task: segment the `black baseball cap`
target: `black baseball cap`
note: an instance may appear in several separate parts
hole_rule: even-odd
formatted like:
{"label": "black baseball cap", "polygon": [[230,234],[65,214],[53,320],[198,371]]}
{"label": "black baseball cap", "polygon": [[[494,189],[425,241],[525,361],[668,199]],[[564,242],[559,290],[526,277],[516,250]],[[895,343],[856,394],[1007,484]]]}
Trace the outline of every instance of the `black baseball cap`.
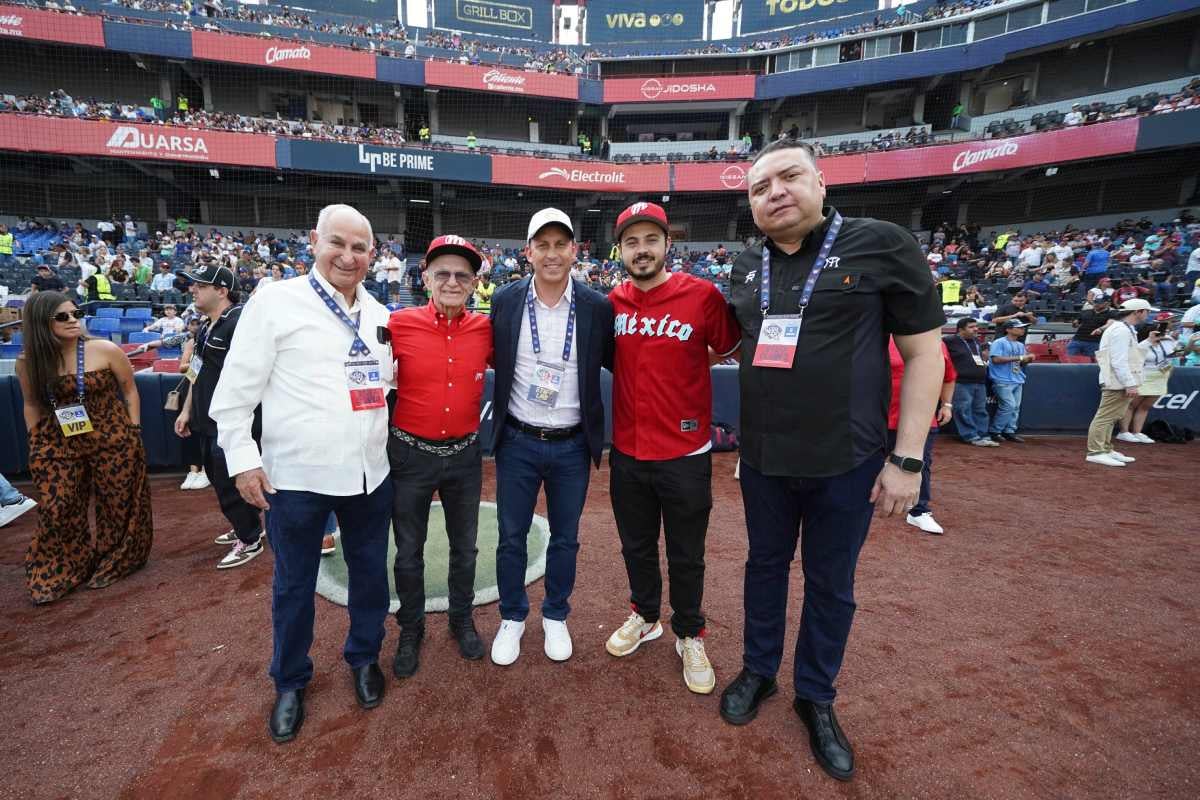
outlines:
{"label": "black baseball cap", "polygon": [[232,290],[235,286],[235,276],[230,268],[214,264],[208,264],[183,273],[188,278],[199,283],[208,284],[218,288],[222,287]]}

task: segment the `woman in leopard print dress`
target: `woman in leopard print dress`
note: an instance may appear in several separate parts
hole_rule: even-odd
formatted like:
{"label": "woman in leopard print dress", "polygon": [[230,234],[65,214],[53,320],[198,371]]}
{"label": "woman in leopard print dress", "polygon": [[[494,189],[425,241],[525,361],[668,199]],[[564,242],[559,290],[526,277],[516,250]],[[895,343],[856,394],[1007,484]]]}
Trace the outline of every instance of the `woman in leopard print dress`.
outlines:
{"label": "woman in leopard print dress", "polygon": [[[28,587],[34,603],[50,603],[85,582],[89,588],[102,588],[142,567],[149,557],[153,526],[145,454],[140,435],[140,408],[131,366],[123,351],[111,341],[86,338],[74,302],[58,292],[38,292],[25,304],[23,319],[26,347],[16,366],[24,400],[24,419],[29,432],[30,470],[39,493],[38,528],[28,550],[25,563]],[[89,500],[94,500],[96,528],[93,536],[88,523]],[[67,430],[83,429],[81,405],[92,430],[67,434]]]}

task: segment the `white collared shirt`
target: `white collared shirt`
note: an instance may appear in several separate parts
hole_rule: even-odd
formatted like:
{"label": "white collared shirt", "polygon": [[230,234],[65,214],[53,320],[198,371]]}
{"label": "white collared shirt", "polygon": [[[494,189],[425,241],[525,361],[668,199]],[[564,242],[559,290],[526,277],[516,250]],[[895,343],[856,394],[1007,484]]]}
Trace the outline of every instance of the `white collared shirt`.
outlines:
{"label": "white collared shirt", "polygon": [[[389,312],[359,285],[353,306],[315,269],[312,273],[330,296],[353,319],[360,314],[359,336],[371,351],[369,356],[348,356],[354,339],[348,327],[328,308],[307,280],[277,281],[254,294],[246,304],[211,403],[210,416],[218,426],[218,442],[225,453],[230,476],[262,466],[274,488],[348,497],[373,490],[388,476],[388,408],[352,411],[344,363],[371,357],[380,361],[381,378],[387,388],[394,388],[393,358],[388,347],[377,342],[376,328],[387,324]],[[254,408],[262,403],[262,457],[251,436]]]}
{"label": "white collared shirt", "polygon": [[[571,427],[581,422],[581,414],[578,377],[578,351],[580,328],[577,306],[575,330],[572,341],[569,360],[564,362],[562,358],[570,305],[574,293],[573,281],[569,279],[567,289],[554,306],[548,306],[538,298],[533,284],[534,278],[529,289],[534,295],[534,306],[537,317],[541,354],[535,356],[526,299],[522,297],[521,326],[515,364],[515,370],[509,402],[509,413],[520,421],[539,427],[562,428]],[[555,407],[551,408],[529,401],[528,396],[535,367],[539,359],[547,363],[562,366],[565,371]]]}

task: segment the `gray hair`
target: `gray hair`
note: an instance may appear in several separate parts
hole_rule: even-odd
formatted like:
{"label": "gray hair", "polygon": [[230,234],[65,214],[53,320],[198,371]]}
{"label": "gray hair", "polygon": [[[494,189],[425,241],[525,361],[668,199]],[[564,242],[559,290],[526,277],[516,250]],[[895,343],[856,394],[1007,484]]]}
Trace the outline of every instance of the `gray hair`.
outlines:
{"label": "gray hair", "polygon": [[358,217],[366,226],[368,230],[368,239],[373,247],[374,241],[373,229],[369,220],[360,212],[355,208],[346,204],[333,204],[323,207],[319,213],[316,228],[319,235],[325,232],[328,226],[328,222],[332,215],[342,211],[347,211]]}

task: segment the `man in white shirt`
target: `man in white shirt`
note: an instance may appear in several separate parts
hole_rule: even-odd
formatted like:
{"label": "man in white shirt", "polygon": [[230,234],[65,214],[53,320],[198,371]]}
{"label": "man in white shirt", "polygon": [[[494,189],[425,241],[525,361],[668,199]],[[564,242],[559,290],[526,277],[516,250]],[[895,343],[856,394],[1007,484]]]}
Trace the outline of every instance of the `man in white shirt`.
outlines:
{"label": "man in white shirt", "polygon": [[1019,256],[1020,262],[1027,270],[1033,270],[1040,267],[1043,259],[1044,251],[1040,244],[1040,240],[1035,240],[1022,250]]}
{"label": "man in white shirt", "polygon": [[1088,430],[1086,462],[1113,467],[1122,467],[1136,460],[1115,451],[1112,446],[1113,426],[1123,418],[1143,379],[1143,358],[1138,346],[1136,326],[1146,321],[1150,314],[1158,311],[1145,300],[1138,298],[1125,301],[1120,308],[1118,321],[1105,329],[1096,355],[1101,391],[1100,403]]}
{"label": "man in white shirt", "polygon": [[174,285],[175,276],[172,271],[168,262],[164,261],[160,263],[160,272],[155,275],[151,282],[150,289],[154,292],[163,292],[172,290]]}
{"label": "man in white shirt", "polygon": [[376,264],[376,281],[387,286],[389,300],[398,301],[404,270],[404,266],[400,259],[388,250],[381,255]]}
{"label": "man in white shirt", "polygon": [[[353,673],[357,701],[364,709],[380,704],[385,682],[377,663],[390,597],[387,578],[387,546],[392,500],[387,452],[388,420],[385,392],[394,385],[392,359],[388,346],[378,344],[377,329],[387,324],[389,312],[361,287],[374,251],[371,224],[351,206],[335,205],[324,208],[310,237],[316,262],[308,278],[277,282],[256,293],[246,305],[209,409],[230,473],[246,502],[269,511],[266,528],[276,557],[273,590],[274,653],[270,670],[278,694],[268,727],[277,744],[294,739],[304,719],[304,691],[314,672],[308,653],[313,639],[314,596],[326,519],[335,512],[342,532],[341,547],[348,569],[350,626],[343,654]],[[262,456],[251,435],[255,406],[262,405]]]}
{"label": "man in white shirt", "polygon": [[1084,116],[1080,110],[1080,106],[1077,104],[1072,107],[1072,110],[1065,115],[1063,121],[1066,126],[1078,126],[1083,122]]}

